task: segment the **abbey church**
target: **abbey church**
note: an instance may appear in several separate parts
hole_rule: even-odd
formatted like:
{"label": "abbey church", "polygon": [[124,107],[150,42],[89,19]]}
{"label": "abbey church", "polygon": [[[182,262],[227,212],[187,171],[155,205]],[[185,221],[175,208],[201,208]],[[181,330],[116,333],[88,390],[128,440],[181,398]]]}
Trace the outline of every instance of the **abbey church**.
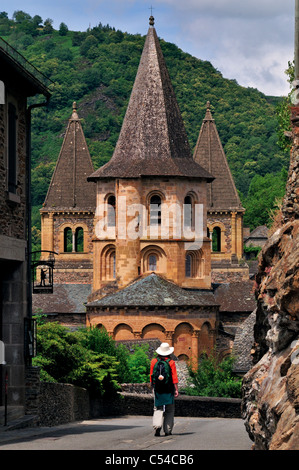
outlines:
{"label": "abbey church", "polygon": [[152,16],[135,81],[119,137],[112,157],[108,163],[97,169],[93,168],[80,119],[80,107],[74,103],[56,166],[41,213],[41,228],[42,250],[55,252],[54,291],[52,295],[33,295],[33,308],[73,328],[78,324],[105,328],[116,341],[138,341],[156,339],[174,345],[177,359],[197,361],[199,357],[216,347],[223,356],[232,351],[235,331],[255,308],[248,265],[243,261],[243,217],[244,213],[217,130],[210,103],[208,103],[194,152],[190,148],[182,118],[154,26]]}

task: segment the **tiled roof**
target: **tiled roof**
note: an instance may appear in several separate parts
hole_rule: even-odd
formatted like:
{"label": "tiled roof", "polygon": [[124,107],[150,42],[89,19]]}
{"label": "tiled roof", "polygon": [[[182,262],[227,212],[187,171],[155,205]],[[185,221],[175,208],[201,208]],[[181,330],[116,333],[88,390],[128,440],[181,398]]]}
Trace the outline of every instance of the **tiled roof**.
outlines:
{"label": "tiled roof", "polygon": [[233,282],[221,284],[214,285],[214,293],[216,301],[220,306],[220,312],[252,312],[256,307],[256,301],[254,293],[254,281],[249,280],[247,281]]}
{"label": "tiled roof", "polygon": [[249,239],[253,238],[255,239],[257,238],[268,239],[269,228],[268,230],[267,226],[258,226],[251,232],[248,238]]}
{"label": "tiled roof", "polygon": [[203,121],[193,156],[195,161],[212,174],[215,178],[211,185],[208,186],[208,210],[230,210],[243,209],[235,185],[227,160],[218,132],[215,122],[212,116],[209,102],[207,108],[206,115]]}
{"label": "tiled roof", "polygon": [[182,118],[164,59],[155,28],[150,27],[146,39],[138,70],[128,106],[114,154],[108,163],[90,175],[89,180],[95,180],[99,178],[138,178],[144,176],[159,176],[201,178],[211,181],[213,177],[197,163],[193,159]]}
{"label": "tiled roof", "polygon": [[81,124],[76,108],[76,103],[74,103],[72,116],[69,120],[59,157],[52,178],[45,201],[43,210],[75,210],[94,211],[96,204],[96,190],[95,185],[88,183],[87,178],[93,170],[93,166]]}
{"label": "tiled roof", "polygon": [[87,301],[88,296],[91,294],[91,285],[87,284],[54,284],[53,290],[53,294],[33,294],[32,299],[33,313],[36,313],[40,309],[44,314],[53,313],[84,313],[86,310],[84,305]]}
{"label": "tiled roof", "polygon": [[146,307],[152,307],[156,306],[161,307],[192,306],[218,306],[213,294],[211,291],[189,290],[181,288],[172,282],[159,275],[153,273],[133,282],[129,285],[113,294],[108,295],[98,300],[88,303],[87,307]]}

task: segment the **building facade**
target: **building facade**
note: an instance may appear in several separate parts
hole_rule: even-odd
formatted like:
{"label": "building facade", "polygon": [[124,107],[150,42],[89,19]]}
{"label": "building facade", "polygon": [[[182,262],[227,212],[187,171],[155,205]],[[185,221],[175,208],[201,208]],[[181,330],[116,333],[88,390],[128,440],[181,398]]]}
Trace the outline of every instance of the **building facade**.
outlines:
{"label": "building facade", "polygon": [[[207,189],[214,177],[193,160],[183,122],[163,56],[155,28],[150,25],[127,110],[114,154],[108,163],[89,176],[88,180],[97,186],[97,205],[95,218],[93,300],[87,304],[87,324],[104,326],[114,339],[156,338],[174,345],[176,353],[180,358],[197,360],[200,355],[211,350],[215,343],[215,332],[217,328],[217,307],[211,288],[211,242],[207,235]],[[107,285],[113,283],[116,291],[104,296]],[[149,292],[145,300],[143,292]]]}
{"label": "building facade", "polygon": [[212,278],[213,282],[227,282],[246,281],[249,277],[249,268],[243,261],[243,216],[245,211],[241,203],[227,160],[210,107],[210,103],[208,101],[207,106],[206,114],[201,127],[197,143],[193,154],[194,160],[202,166],[208,171],[212,173],[215,178],[208,188],[207,201],[207,219],[208,235],[212,241],[211,252]]}
{"label": "building facade", "polygon": [[[45,201],[41,210],[41,250],[55,252],[55,284],[91,284],[93,276],[93,229],[96,199],[95,187],[87,183],[87,177],[94,171],[92,162],[77,111],[76,103],[74,101],[72,114],[67,125],[62,146]],[[48,257],[46,252],[43,257]]]}
{"label": "building facade", "polygon": [[[243,250],[243,210],[237,193],[209,106],[202,127],[195,152],[191,152],[183,122],[155,29],[152,24],[149,29],[122,128],[112,157],[107,164],[93,171],[83,132],[75,105],[67,128],[63,144],[42,211],[42,249],[57,251],[54,275],[54,296],[34,295],[34,309],[40,309],[51,318],[71,327],[82,324],[105,328],[116,341],[159,339],[175,346],[175,351],[179,359],[195,359],[215,348],[220,323],[222,331],[229,323],[229,332],[222,342],[225,353],[232,348],[234,324],[239,324],[249,309],[246,285],[246,305],[242,302],[240,315],[227,304],[223,305],[214,283],[228,283],[230,291],[242,292],[242,282],[249,281],[248,268],[241,265]],[[84,228],[84,250],[77,249],[77,228]]]}
{"label": "building facade", "polygon": [[0,366],[0,417],[2,422],[5,397],[5,389],[7,389],[7,402],[9,409],[15,409],[15,417],[24,415],[25,401],[26,366],[29,364],[32,353],[29,335],[31,324],[30,246],[30,117],[33,106],[29,107],[27,101],[28,97],[42,94],[40,104],[34,106],[45,105],[50,96],[44,77],[19,54],[0,38],[0,77],[3,94],[0,109],[0,209],[1,216],[0,237],[0,340],[4,345],[5,359]]}

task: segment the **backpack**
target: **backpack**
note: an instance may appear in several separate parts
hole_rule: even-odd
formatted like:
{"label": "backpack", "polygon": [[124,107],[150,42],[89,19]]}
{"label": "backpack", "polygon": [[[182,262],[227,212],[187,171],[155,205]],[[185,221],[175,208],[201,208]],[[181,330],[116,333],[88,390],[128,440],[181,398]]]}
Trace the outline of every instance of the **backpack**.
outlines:
{"label": "backpack", "polygon": [[164,359],[158,359],[153,369],[152,380],[155,391],[159,393],[170,393],[173,389],[172,374],[170,364],[169,366],[170,359],[162,360]]}

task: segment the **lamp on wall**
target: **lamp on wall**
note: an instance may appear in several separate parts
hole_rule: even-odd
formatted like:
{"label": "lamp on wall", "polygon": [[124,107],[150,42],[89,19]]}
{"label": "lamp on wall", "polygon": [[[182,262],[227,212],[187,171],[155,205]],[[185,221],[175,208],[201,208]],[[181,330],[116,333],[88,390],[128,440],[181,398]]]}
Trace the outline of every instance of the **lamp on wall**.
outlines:
{"label": "lamp on wall", "polygon": [[[53,294],[53,274],[55,262],[55,256],[56,252],[49,251],[43,250],[45,251],[38,251],[31,253],[32,257],[31,267],[32,281],[32,290],[33,294]],[[48,253],[48,258],[40,259],[40,253]]]}

